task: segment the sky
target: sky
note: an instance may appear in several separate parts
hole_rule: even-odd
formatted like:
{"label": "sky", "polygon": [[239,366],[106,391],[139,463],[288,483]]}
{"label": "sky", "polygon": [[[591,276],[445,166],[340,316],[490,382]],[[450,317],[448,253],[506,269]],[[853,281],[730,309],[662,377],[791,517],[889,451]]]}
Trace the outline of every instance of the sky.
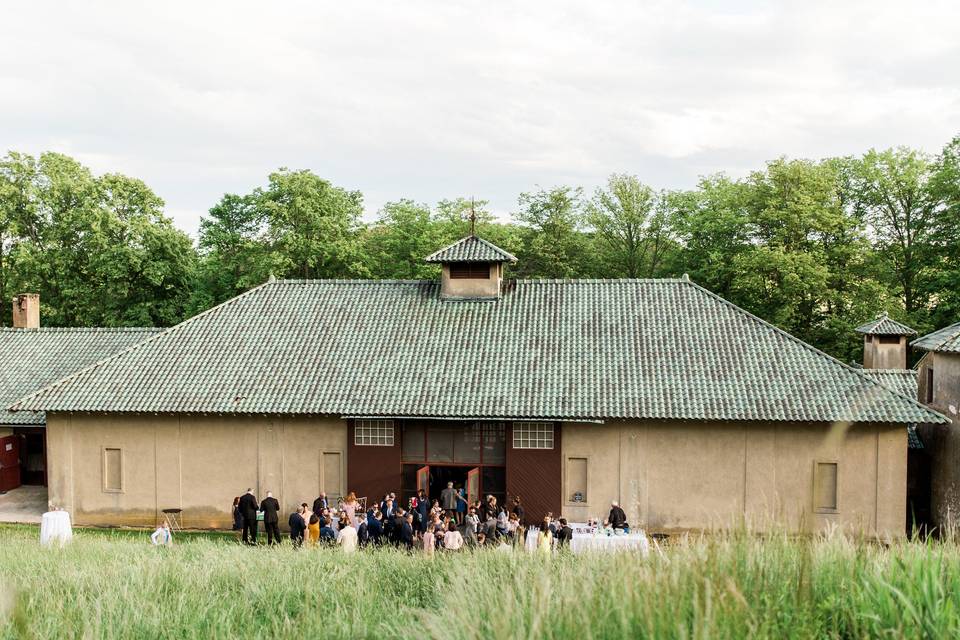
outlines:
{"label": "sky", "polygon": [[176,225],[195,236],[201,216],[226,193],[249,193],[278,168],[309,169],[338,185],[363,192],[368,220],[385,202],[405,198],[426,203],[463,196],[489,200],[493,213],[508,218],[522,192],[568,183],[592,192],[612,173],[631,173],[657,189],[693,188],[700,176],[722,171],[740,177],[778,156],[818,158],[902,145],[935,153],[960,132],[960,3],[859,1],[747,2],[576,2],[528,0],[521,2],[301,2],[58,2],[38,0],[5,4],[0,22],[0,143],[5,151],[67,153],[99,173],[115,172],[141,178],[161,196]]}

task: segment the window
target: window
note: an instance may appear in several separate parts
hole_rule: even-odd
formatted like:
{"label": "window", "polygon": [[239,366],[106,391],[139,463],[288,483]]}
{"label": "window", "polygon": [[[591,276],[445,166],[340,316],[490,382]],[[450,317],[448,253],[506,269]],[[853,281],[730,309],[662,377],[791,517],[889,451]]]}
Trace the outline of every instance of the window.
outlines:
{"label": "window", "polygon": [[818,513],[838,513],[838,463],[834,461],[823,462],[819,461],[815,463],[814,486],[814,510]]}
{"label": "window", "polygon": [[449,265],[450,273],[452,279],[490,279],[490,268],[489,263],[452,263]]}
{"label": "window", "polygon": [[926,404],[932,404],[934,400],[934,371],[932,367],[928,367],[926,370],[925,389]]}
{"label": "window", "polygon": [[106,492],[123,492],[122,456],[122,451],[118,448],[103,448],[103,490]]}
{"label": "window", "polygon": [[354,444],[360,446],[394,446],[394,425],[393,420],[374,420],[362,419],[355,422]]}
{"label": "window", "polygon": [[587,503],[587,476],[588,460],[584,457],[572,457],[567,459],[566,466],[566,498],[568,502],[575,503]]}
{"label": "window", "polygon": [[513,428],[513,449],[553,449],[554,445],[554,427],[553,423],[545,422],[515,422]]}
{"label": "window", "polygon": [[882,335],[878,336],[880,344],[893,344],[900,345],[900,336],[890,336]]}

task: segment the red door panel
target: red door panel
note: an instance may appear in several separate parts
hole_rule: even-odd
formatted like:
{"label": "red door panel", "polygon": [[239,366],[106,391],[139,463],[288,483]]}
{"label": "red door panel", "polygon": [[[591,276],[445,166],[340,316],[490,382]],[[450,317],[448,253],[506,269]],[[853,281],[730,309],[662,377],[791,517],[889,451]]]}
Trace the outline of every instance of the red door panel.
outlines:
{"label": "red door panel", "polygon": [[7,491],[16,488],[20,486],[19,443],[19,437],[12,435],[0,438],[0,491]]}

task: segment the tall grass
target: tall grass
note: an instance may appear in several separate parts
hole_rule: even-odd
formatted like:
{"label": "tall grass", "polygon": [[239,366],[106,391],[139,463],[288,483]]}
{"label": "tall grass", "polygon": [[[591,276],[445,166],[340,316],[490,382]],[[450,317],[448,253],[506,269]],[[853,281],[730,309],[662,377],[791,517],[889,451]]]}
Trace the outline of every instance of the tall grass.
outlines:
{"label": "tall grass", "polygon": [[952,542],[898,542],[886,547],[837,535],[798,539],[783,534],[758,537],[739,532],[684,538],[645,559],[636,554],[543,556],[489,551],[426,558],[386,549],[346,556],[335,550],[249,549],[224,538],[201,536],[181,539],[174,548],[151,548],[143,535],[79,532],[73,544],[62,550],[39,549],[34,528],[0,528],[0,633],[3,637],[188,638],[228,637],[457,638],[790,638],[835,637],[941,638],[960,637],[960,549]]}

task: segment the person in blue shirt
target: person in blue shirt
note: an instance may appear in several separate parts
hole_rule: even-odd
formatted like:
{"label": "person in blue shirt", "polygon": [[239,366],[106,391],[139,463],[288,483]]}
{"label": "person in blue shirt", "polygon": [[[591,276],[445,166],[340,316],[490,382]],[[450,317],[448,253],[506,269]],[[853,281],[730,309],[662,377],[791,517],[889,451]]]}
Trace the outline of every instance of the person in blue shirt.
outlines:
{"label": "person in blue shirt", "polygon": [[323,525],[320,529],[320,539],[322,543],[332,544],[336,542],[337,535],[332,526],[332,522],[330,518],[325,518]]}

